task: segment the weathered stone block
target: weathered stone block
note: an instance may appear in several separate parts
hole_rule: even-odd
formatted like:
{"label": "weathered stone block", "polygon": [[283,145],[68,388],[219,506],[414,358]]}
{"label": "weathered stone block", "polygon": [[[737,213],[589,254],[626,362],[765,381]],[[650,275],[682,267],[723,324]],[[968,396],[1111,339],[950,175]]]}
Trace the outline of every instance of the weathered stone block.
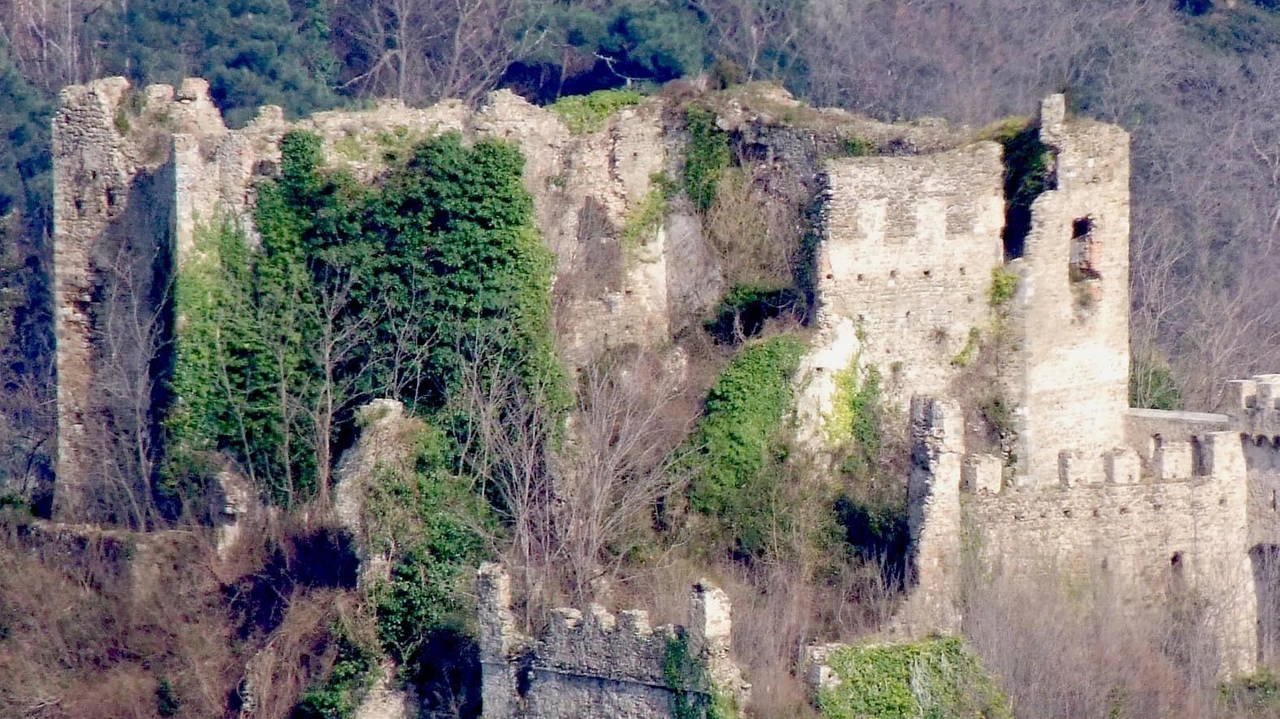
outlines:
{"label": "weathered stone block", "polygon": [[966,458],[962,471],[962,491],[969,493],[979,493],[998,494],[1002,488],[1004,463],[1000,457],[993,455],[971,455]]}
{"label": "weathered stone block", "polygon": [[1153,460],[1153,471],[1157,479],[1164,481],[1189,478],[1193,476],[1193,456],[1191,442],[1176,442],[1162,441],[1157,446]]}
{"label": "weathered stone block", "polygon": [[1124,447],[1113,449],[1104,455],[1104,471],[1107,483],[1123,485],[1134,484],[1140,482],[1141,460],[1137,452],[1131,448]]}

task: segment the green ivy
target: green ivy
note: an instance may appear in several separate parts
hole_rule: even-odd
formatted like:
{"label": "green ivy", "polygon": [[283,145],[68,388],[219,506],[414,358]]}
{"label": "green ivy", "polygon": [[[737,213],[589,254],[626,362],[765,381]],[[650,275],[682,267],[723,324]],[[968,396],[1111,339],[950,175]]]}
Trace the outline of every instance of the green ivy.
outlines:
{"label": "green ivy", "polygon": [[684,172],[685,188],[688,195],[698,209],[704,212],[710,209],[715,200],[717,187],[721,175],[732,163],[730,136],[716,125],[717,117],[714,111],[704,107],[690,106],[686,112],[687,127],[690,137],[686,152]]}
{"label": "green ivy", "polygon": [[668,201],[673,191],[674,187],[664,174],[660,173],[651,177],[651,189],[636,207],[630,211],[624,221],[620,234],[622,247],[631,252],[635,252],[652,240],[665,221],[668,207]]}
{"label": "green ivy", "polygon": [[376,587],[374,593],[379,638],[386,652],[402,665],[410,664],[432,633],[443,628],[459,628],[468,623],[474,605],[465,595],[466,583],[486,554],[484,535],[494,533],[493,520],[484,502],[467,481],[450,471],[448,439],[441,431],[429,427],[417,439],[417,449],[409,471],[380,470],[365,499],[365,516],[371,550],[392,556],[395,562],[389,579]]}
{"label": "green ivy", "polygon": [[626,89],[615,89],[611,90],[600,90],[589,94],[563,97],[547,107],[560,116],[573,134],[585,134],[595,132],[603,128],[609,117],[621,109],[639,104],[644,97],[638,92]]}
{"label": "green ivy", "polygon": [[801,340],[792,336],[782,335],[746,346],[731,362],[709,391],[703,416],[691,440],[693,473],[690,489],[691,506],[696,511],[715,517],[733,537],[743,552],[760,554],[765,546],[769,522],[776,512],[771,502],[771,489],[776,479],[768,470],[777,468],[783,448],[780,436],[793,399],[793,378],[806,347]]}
{"label": "green ivy", "polygon": [[831,413],[824,418],[824,429],[827,441],[846,450],[847,457],[842,464],[842,470],[857,477],[863,476],[874,466],[883,445],[881,426],[883,419],[883,377],[875,365],[859,367],[856,358],[850,367],[836,374]]}
{"label": "green ivy", "polygon": [[373,681],[377,667],[376,657],[373,652],[338,632],[336,638],[338,649],[334,664],[323,685],[313,688],[306,693],[290,715],[290,719],[350,719]]}
{"label": "green ivy", "polygon": [[672,693],[672,719],[735,719],[740,714],[732,699],[713,685],[708,672],[705,658],[694,655],[691,651],[687,635],[683,631],[668,640],[663,669],[664,684]]}
{"label": "green ivy", "polygon": [[[185,264],[177,284],[177,359],[171,387],[175,401],[166,423],[171,448],[166,477],[171,493],[189,492],[201,454],[216,451],[229,455],[272,498],[288,505],[316,491],[316,407],[332,389],[335,408],[334,445],[349,425],[353,408],[376,396],[394,396],[421,413],[444,408],[458,381],[460,368],[476,357],[477,347],[499,348],[489,359],[517,367],[528,382],[563,389],[564,381],[552,347],[549,300],[553,261],[534,227],[532,200],[522,184],[524,159],[516,148],[498,140],[483,140],[467,147],[455,133],[425,140],[373,185],[360,185],[349,174],[324,168],[321,139],[307,132],[292,132],[283,137],[281,178],[259,186],[255,223],[261,237],[261,251],[250,251],[234,223],[220,221],[198,233],[192,262]],[[341,357],[325,363],[319,352],[326,337],[342,337]]]}
{"label": "green ivy", "polygon": [[1013,713],[1008,699],[984,671],[977,659],[958,638],[945,637],[918,642],[877,646],[851,646],[835,650],[827,661],[839,681],[835,686],[819,690],[817,700],[822,716],[830,719],[1012,719]]}

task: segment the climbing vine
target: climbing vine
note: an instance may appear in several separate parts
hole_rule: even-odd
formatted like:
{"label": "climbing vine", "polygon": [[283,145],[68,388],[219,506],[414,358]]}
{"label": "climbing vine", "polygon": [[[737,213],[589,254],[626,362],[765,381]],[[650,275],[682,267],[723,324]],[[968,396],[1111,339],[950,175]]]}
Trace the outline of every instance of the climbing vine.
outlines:
{"label": "climbing vine", "polygon": [[685,188],[688,195],[698,209],[704,212],[710,209],[715,200],[718,183],[723,172],[731,165],[732,155],[729,134],[717,127],[715,111],[697,106],[690,106],[686,112],[686,120],[690,138],[687,146],[684,172]]}
{"label": "climbing vine", "polygon": [[442,409],[479,345],[541,386],[563,386],[551,344],[549,295],[552,262],[533,225],[532,200],[522,186],[523,158],[513,146],[491,139],[467,147],[456,134],[423,141],[373,185],[362,185],[345,173],[325,168],[318,136],[294,131],[283,138],[280,179],[259,185],[255,224],[262,241],[260,251],[249,251],[243,233],[230,222],[217,223],[199,233],[194,260],[182,271],[177,292],[178,353],[171,390],[175,400],[166,425],[172,450],[166,473],[169,491],[180,494],[205,469],[197,460],[213,449],[229,456],[273,499],[287,505],[326,489],[335,449],[350,428],[353,407],[375,396],[397,397],[417,411]]}
{"label": "climbing vine", "polygon": [[705,412],[691,440],[690,460],[693,469],[690,490],[691,506],[697,511],[714,517],[745,553],[763,552],[770,522],[775,512],[771,492],[775,478],[766,470],[776,466],[781,452],[785,451],[779,437],[793,400],[792,380],[806,346],[797,337],[782,335],[747,346],[737,355],[711,388],[705,402]]}
{"label": "climbing vine", "polygon": [[977,659],[958,638],[944,637],[919,642],[872,646],[852,646],[839,649],[828,658],[828,665],[840,680],[838,684],[820,689],[817,699],[819,708],[826,719],[899,719],[903,717],[967,719],[1012,719],[1013,715],[1008,699],[983,670]]}
{"label": "climbing vine", "polygon": [[709,676],[705,659],[696,655],[691,650],[687,634],[681,633],[668,640],[663,670],[664,682],[672,694],[672,719],[736,719],[739,714],[732,699],[714,685]]}

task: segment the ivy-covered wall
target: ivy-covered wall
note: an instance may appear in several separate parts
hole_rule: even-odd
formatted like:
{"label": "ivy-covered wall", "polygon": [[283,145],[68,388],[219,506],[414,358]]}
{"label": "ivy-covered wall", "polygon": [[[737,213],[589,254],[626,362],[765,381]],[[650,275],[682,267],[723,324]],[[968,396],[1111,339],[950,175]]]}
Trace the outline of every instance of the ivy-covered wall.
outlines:
{"label": "ivy-covered wall", "polygon": [[460,370],[483,350],[487,361],[506,363],[529,380],[558,385],[559,370],[551,347],[549,305],[552,262],[532,222],[532,200],[521,182],[524,158],[513,146],[492,139],[467,146],[454,134],[421,142],[410,155],[371,185],[359,184],[349,174],[325,169],[318,136],[292,131],[282,141],[282,177],[259,185],[255,224],[261,238],[261,251],[250,251],[234,218],[221,218],[200,231],[194,258],[182,267],[177,293],[177,359],[172,387],[175,400],[167,421],[169,454],[166,489],[181,495],[206,468],[212,450],[229,455],[269,498],[288,505],[327,489],[329,467],[351,430],[352,409],[373,397],[392,397],[423,413],[441,409],[457,384]]}

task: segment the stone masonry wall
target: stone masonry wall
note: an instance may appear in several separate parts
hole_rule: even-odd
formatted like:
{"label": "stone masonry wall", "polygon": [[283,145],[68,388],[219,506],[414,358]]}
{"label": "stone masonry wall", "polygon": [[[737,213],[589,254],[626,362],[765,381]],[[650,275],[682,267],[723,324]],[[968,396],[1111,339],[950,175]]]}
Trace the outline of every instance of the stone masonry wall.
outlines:
{"label": "stone masonry wall", "polygon": [[[1259,651],[1258,598],[1250,549],[1255,543],[1251,489],[1239,433],[1212,432],[1186,441],[1160,441],[1147,468],[1133,449],[1113,449],[1095,461],[1081,462],[1076,451],[1063,450],[1056,463],[1056,483],[1021,489],[1002,487],[1000,459],[973,455],[958,463],[959,447],[944,436],[956,428],[934,420],[919,452],[945,445],[951,461],[931,461],[912,477],[911,510],[925,517],[922,529],[912,522],[913,554],[917,587],[906,608],[918,608],[916,630],[929,626],[952,627],[963,572],[987,571],[996,579],[1067,581],[1094,590],[1108,589],[1111,598],[1136,615],[1161,620],[1169,616],[1174,601],[1202,602],[1202,624],[1215,639],[1225,673],[1252,670]],[[913,412],[918,418],[946,417],[959,410],[953,403],[921,399]],[[964,567],[959,547],[974,547],[981,565]]]}
{"label": "stone masonry wall", "polygon": [[[132,90],[123,78],[108,78],[91,84],[63,88],[53,128],[54,180],[54,289],[58,385],[58,449],[54,515],[64,521],[79,521],[92,517],[92,488],[101,483],[108,457],[95,429],[111,426],[112,403],[121,403],[121,388],[110,386],[99,370],[107,363],[125,376],[110,379],[133,381],[150,370],[142,328],[159,318],[168,278],[162,267],[172,251],[174,179],[170,136],[222,123],[202,81],[190,79],[176,96],[171,86],[153,86],[140,93]],[[123,314],[139,324],[125,329],[117,322],[109,333],[104,318],[124,303],[137,303]]]}
{"label": "stone masonry wall", "polygon": [[516,142],[526,157],[525,184],[534,199],[536,223],[557,260],[555,295],[556,327],[565,359],[582,366],[607,349],[629,345],[663,346],[671,340],[673,312],[697,316],[719,299],[719,269],[693,218],[682,214],[624,247],[620,232],[656,188],[654,177],[673,168],[660,98],[617,112],[600,131],[574,136],[553,111],[533,106],[510,92],[494,92],[478,110],[450,100],[422,110],[387,101],[370,111],[320,113],[298,122],[286,121],[279,107],[265,106],[245,128],[229,130],[209,98],[207,82],[189,78],[178,90],[158,84],[139,91],[118,77],[64,89],[54,131],[55,155],[54,241],[59,382],[56,512],[62,519],[85,518],[93,488],[102,485],[102,463],[85,428],[108,424],[93,418],[94,386],[99,386],[103,329],[95,311],[106,287],[122,278],[118,267],[106,266],[101,258],[155,259],[146,266],[156,269],[145,295],[161,296],[179,265],[196,250],[199,228],[223,221],[238,222],[253,242],[252,211],[256,182],[279,173],[280,139],[291,129],[310,130],[323,138],[328,162],[369,180],[387,167],[387,158],[430,136],[455,131],[467,138],[496,137]]}
{"label": "stone masonry wall", "polygon": [[549,627],[536,639],[519,632],[511,608],[511,581],[500,565],[486,564],[479,571],[478,586],[483,713],[484,718],[577,719],[584,717],[608,717],[618,719],[665,719],[671,716],[675,694],[665,673],[672,642],[685,642],[689,655],[706,663],[705,677],[690,677],[690,684],[680,689],[696,693],[723,692],[743,703],[749,690],[730,655],[730,605],[724,592],[703,582],[694,586],[690,600],[691,615],[688,630],[667,625],[651,628],[646,611],[628,610],[615,616],[596,604],[585,613],[569,608],[554,609]]}
{"label": "stone masonry wall", "polygon": [[1057,94],[1043,101],[1039,137],[1056,155],[1056,187],[1041,194],[1032,205],[1032,225],[1021,260],[1013,263],[1020,275],[1014,323],[1020,366],[1009,379],[1011,395],[1017,397],[1018,481],[1041,486],[1055,485],[1058,451],[1065,449],[1078,451],[1099,475],[1102,454],[1124,441],[1128,394],[1129,344],[1129,138],[1119,126],[1065,116],[1065,99]]}
{"label": "stone masonry wall", "polygon": [[[861,365],[875,365],[890,382],[896,402],[903,403],[913,395],[945,392],[956,371],[952,361],[969,344],[972,331],[983,331],[989,320],[988,292],[993,269],[1002,263],[1001,229],[1004,223],[1003,168],[1000,145],[983,142],[931,155],[846,158],[829,162],[823,233],[817,261],[817,314],[820,352],[843,344],[859,354]],[[851,330],[861,341],[848,342]]]}

